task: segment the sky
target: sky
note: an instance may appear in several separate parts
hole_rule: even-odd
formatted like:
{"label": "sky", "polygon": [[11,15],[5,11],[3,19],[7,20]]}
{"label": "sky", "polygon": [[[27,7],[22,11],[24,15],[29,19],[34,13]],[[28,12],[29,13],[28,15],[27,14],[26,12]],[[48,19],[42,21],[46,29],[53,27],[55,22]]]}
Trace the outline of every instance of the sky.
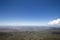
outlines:
{"label": "sky", "polygon": [[[38,25],[36,26],[41,25],[39,26],[43,25],[52,24],[53,19],[54,20],[56,20],[60,19],[60,0],[0,0],[0,25],[23,25],[21,26],[25,25],[23,26],[28,25]],[[60,22],[60,21],[58,22],[59,24]],[[56,23],[56,22],[55,21],[55,23]]]}

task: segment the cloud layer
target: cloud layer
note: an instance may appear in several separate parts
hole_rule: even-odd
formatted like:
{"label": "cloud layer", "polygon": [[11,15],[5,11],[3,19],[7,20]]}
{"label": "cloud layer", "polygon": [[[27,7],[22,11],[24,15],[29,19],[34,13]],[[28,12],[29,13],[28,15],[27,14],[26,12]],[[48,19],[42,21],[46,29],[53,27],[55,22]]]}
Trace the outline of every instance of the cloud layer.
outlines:
{"label": "cloud layer", "polygon": [[56,19],[56,20],[49,21],[48,24],[49,25],[60,25],[60,19]]}

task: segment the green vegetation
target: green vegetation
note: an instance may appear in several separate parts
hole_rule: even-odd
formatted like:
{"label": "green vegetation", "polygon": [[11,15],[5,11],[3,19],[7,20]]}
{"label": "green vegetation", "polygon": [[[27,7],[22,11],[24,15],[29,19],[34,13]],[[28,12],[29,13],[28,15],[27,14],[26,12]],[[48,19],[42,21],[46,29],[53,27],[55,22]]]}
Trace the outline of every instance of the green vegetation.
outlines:
{"label": "green vegetation", "polygon": [[[16,32],[8,32],[10,33],[6,32],[0,32],[0,40],[60,40],[60,34],[51,34],[56,31],[46,30],[42,30],[44,31],[28,31]],[[57,30],[57,32],[58,32],[58,31]]]}

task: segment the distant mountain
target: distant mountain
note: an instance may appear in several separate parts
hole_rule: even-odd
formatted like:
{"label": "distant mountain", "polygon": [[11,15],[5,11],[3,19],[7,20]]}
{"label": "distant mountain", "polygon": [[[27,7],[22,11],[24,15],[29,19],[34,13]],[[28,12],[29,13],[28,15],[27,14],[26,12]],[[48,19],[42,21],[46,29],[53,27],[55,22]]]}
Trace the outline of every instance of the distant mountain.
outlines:
{"label": "distant mountain", "polygon": [[57,28],[60,28],[58,27],[50,26],[52,27],[48,26],[50,27],[44,26],[0,26],[0,31],[14,31],[12,32],[16,31],[14,32],[19,31],[36,31],[47,30],[55,30],[53,29],[58,30]]}
{"label": "distant mountain", "polygon": [[38,26],[0,26],[0,31],[8,31],[6,30],[11,31],[39,31],[44,30],[49,28],[50,27]]}

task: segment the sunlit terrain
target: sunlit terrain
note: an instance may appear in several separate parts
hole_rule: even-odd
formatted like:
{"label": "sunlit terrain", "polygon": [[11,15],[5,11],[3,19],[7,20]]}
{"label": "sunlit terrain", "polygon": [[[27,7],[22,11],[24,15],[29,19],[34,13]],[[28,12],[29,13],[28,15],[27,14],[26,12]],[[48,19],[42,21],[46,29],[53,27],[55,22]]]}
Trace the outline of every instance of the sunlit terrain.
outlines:
{"label": "sunlit terrain", "polygon": [[60,40],[60,28],[58,27],[59,28],[53,27],[46,27],[42,26],[44,27],[38,27],[40,26],[36,27],[31,26],[33,27],[26,26],[28,27],[24,26],[26,27],[18,27],[14,28],[14,29],[10,27],[11,28],[7,27],[9,28],[5,27],[5,28],[0,27],[0,40]]}

